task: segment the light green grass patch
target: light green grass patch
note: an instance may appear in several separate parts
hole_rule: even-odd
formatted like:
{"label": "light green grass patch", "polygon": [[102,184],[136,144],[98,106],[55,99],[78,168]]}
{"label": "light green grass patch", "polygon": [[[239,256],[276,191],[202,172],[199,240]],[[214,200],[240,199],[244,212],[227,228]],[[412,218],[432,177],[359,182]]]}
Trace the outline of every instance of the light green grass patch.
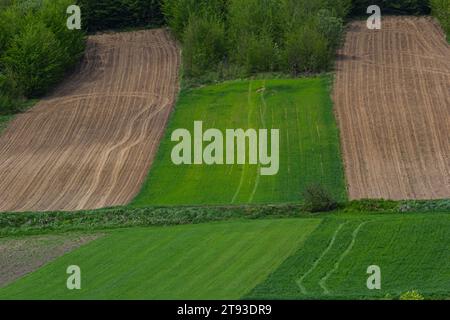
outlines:
{"label": "light green grass patch", "polygon": [[[66,255],[35,272],[0,290],[0,299],[236,299],[241,297],[262,281],[289,256],[299,249],[305,239],[320,223],[321,219],[287,219],[278,220],[239,221],[224,223],[141,229],[131,229],[116,231],[105,237]],[[69,291],[66,287],[66,268],[70,265],[77,265],[81,267],[82,291]]]}
{"label": "light green grass patch", "polygon": [[[314,78],[241,81],[235,81],[193,90],[182,93],[175,110],[148,179],[141,192],[133,202],[132,206],[164,205],[240,204],[294,202],[301,200],[305,187],[310,184],[320,183],[327,187],[338,199],[344,200],[346,196],[338,134],[333,112],[329,89],[330,76],[323,76]],[[216,128],[225,133],[225,129],[280,129],[280,170],[276,176],[261,176],[259,165],[174,165],[171,160],[172,149],[177,143],[171,141],[171,135],[174,130],[181,128],[189,129],[193,135],[194,121],[203,121],[203,129]]]}

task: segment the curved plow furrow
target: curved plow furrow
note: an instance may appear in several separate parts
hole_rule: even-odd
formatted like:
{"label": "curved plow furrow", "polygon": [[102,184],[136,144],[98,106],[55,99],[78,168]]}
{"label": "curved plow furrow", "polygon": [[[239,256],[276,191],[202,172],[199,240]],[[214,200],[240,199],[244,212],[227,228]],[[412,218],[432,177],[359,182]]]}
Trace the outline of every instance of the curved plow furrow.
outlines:
{"label": "curved plow furrow", "polygon": [[348,31],[345,45],[339,54],[334,96],[337,117],[341,130],[341,137],[350,199],[379,198],[398,200],[407,199],[437,199],[450,197],[450,138],[450,48],[445,40],[444,35],[431,18],[399,17],[384,17],[381,30],[367,30],[364,21],[352,22]]}

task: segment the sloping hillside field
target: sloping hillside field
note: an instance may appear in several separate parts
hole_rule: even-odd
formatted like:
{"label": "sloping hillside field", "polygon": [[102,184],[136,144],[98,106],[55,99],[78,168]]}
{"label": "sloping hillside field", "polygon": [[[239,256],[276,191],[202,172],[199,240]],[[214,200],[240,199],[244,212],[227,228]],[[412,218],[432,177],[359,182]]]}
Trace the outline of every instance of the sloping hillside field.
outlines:
{"label": "sloping hillside field", "polygon": [[179,49],[164,29],[135,32],[97,35],[89,38],[87,52],[79,70],[50,96],[24,114],[18,116],[0,137],[0,211],[35,211],[91,209],[128,203],[138,192],[146,176],[150,164],[157,149],[178,90]]}
{"label": "sloping hillside field", "polygon": [[[217,204],[233,204],[295,202],[301,199],[303,190],[310,184],[320,183],[325,186],[340,200],[346,199],[346,194],[337,127],[335,122],[329,88],[331,80],[328,76],[305,79],[236,81],[185,91],[180,97],[146,184],[139,195],[132,204],[138,206],[152,205]],[[276,175],[261,175],[261,165],[254,164],[190,165],[175,165],[171,158],[172,150],[178,143],[171,141],[172,132],[180,128],[185,128],[194,136],[194,121],[203,121],[203,131],[214,127],[224,133],[227,129],[279,129],[279,169]],[[249,143],[246,144],[246,154],[248,159]]]}
{"label": "sloping hillside field", "polygon": [[403,199],[433,199],[450,197],[450,163],[449,159],[450,149],[450,46],[446,41],[442,30],[432,18],[398,17],[383,17],[382,30],[368,30],[365,21],[352,22],[349,27],[344,48],[341,51],[337,66],[334,97],[336,110],[341,131],[342,146],[350,199],[368,198]]}
{"label": "sloping hillside field", "polygon": [[[181,226],[167,228],[135,229],[116,231],[102,240],[94,242],[80,250],[74,251],[10,286],[0,290],[0,299],[28,298],[39,299],[46,297],[52,299],[65,298],[110,299],[206,299],[211,298],[222,299],[231,298],[236,299],[242,296],[263,280],[289,256],[299,249],[300,245],[306,238],[320,223],[320,219],[288,220],[247,221]],[[78,292],[70,291],[65,287],[67,265],[79,265],[83,272],[83,290]]]}
{"label": "sloping hillside field", "polygon": [[[418,290],[427,297],[446,297],[450,295],[449,268],[450,214],[372,215],[368,214],[295,219],[239,221],[157,228],[117,230],[66,255],[5,287],[0,288],[0,299],[228,299],[251,298],[265,299],[354,298],[398,298],[400,294],[412,290]],[[69,265],[79,265],[82,273],[81,290],[66,290],[67,275],[66,270]],[[367,286],[367,268],[374,265],[381,269],[381,290],[369,290]]]}

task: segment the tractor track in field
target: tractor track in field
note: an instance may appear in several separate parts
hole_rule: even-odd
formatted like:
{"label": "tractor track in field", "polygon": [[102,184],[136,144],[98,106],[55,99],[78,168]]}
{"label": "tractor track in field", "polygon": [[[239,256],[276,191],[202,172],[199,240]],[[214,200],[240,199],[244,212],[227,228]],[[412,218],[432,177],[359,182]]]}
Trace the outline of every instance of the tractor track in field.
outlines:
{"label": "tractor track in field", "polygon": [[348,224],[350,222],[346,222],[342,223],[338,226],[334,232],[332,237],[328,245],[325,249],[320,255],[314,262],[310,269],[309,269],[303,274],[301,278],[296,281],[297,284],[301,291],[303,295],[307,295],[309,293],[308,292],[303,284],[304,280],[316,269],[319,264],[328,253],[333,247],[336,240],[342,228]]}
{"label": "tractor track in field", "polygon": [[450,198],[450,47],[445,39],[444,33],[432,18],[424,17],[383,17],[382,30],[368,30],[365,25],[365,21],[354,21],[348,27],[345,44],[339,53],[334,90],[335,111],[341,131],[341,139],[350,199],[379,198],[396,200],[411,199],[437,199]]}
{"label": "tractor track in field", "polygon": [[0,211],[45,211],[94,209],[127,204],[139,191],[154,157],[178,92],[178,72],[180,61],[180,50],[167,31],[162,29],[94,35],[88,38],[85,56],[74,74],[60,85],[51,95],[43,99],[32,109],[14,119],[0,137]]}

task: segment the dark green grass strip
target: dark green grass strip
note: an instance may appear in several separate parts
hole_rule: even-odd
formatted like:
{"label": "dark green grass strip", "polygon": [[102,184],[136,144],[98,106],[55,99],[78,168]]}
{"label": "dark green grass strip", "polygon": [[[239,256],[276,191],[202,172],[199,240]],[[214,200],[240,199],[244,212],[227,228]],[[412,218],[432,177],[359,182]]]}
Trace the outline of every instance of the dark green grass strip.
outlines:
{"label": "dark green grass strip", "polygon": [[[272,298],[281,299],[319,299],[384,298],[395,298],[410,290],[418,290],[427,297],[450,297],[450,251],[448,247],[450,243],[450,215],[397,215],[389,217],[385,216],[359,217],[353,219],[327,218],[308,239],[304,246],[295,254],[289,258],[264,282],[259,285],[247,295],[247,298],[266,299]],[[382,290],[368,290],[366,283],[368,278],[367,269],[371,264],[381,267]],[[330,250],[326,251],[338,229],[343,224]],[[352,240],[359,226],[360,228],[352,245]]]}

